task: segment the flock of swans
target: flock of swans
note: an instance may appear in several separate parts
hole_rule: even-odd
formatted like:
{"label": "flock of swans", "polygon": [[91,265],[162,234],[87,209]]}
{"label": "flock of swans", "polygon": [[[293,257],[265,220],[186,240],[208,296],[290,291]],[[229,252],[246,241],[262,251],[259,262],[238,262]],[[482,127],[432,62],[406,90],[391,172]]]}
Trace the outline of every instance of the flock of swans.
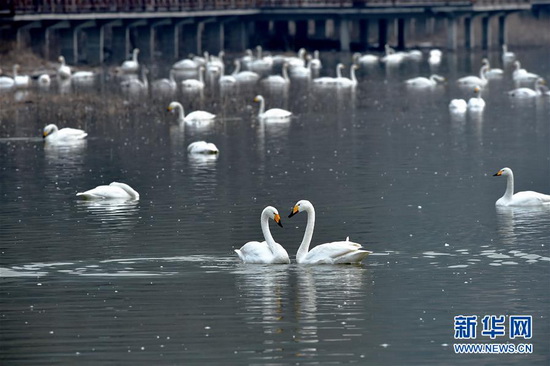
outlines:
{"label": "flock of swans", "polygon": [[[261,47],[257,47],[255,56],[249,49],[244,56],[233,60],[234,70],[229,76],[225,74],[224,52],[220,52],[217,56],[193,57],[176,62],[169,71],[169,77],[156,80],[149,84],[148,69],[139,64],[139,49],[134,49],[131,60],[124,61],[117,71],[121,76],[120,87],[123,92],[132,95],[162,94],[173,98],[179,89],[183,93],[202,92],[215,84],[222,93],[234,89],[238,90],[240,85],[260,84],[265,87],[286,90],[295,80],[305,80],[314,87],[325,88],[352,89],[358,85],[356,70],[383,63],[388,67],[398,65],[408,59],[422,60],[422,51],[397,52],[388,46],[383,57],[371,54],[353,54],[349,77],[343,76],[344,64],[338,63],[335,71],[336,77],[320,76],[322,64],[317,51],[310,57],[303,48],[294,56],[265,56]],[[359,263],[371,253],[359,244],[346,240],[320,244],[310,250],[315,221],[315,211],[310,201],[302,200],[294,205],[289,218],[300,212],[306,212],[308,216],[304,237],[296,254],[296,262],[300,264],[330,264]],[[269,219],[273,220],[282,227],[280,215],[274,207],[268,206],[261,213],[261,226],[264,242],[250,241],[235,251],[243,263],[281,264],[290,262],[289,255],[282,245],[276,243],[269,229]],[[479,74],[462,77],[456,81],[458,86],[476,94],[467,101],[462,99],[452,99],[448,106],[451,113],[465,113],[469,111],[482,111],[486,105],[480,93],[489,86],[491,80],[504,77],[504,71],[491,67],[488,59],[483,59]],[[532,98],[547,94],[541,77],[522,68],[515,55],[503,46],[502,61],[505,66],[514,66],[512,77],[517,87],[507,93],[512,98]],[[495,202],[497,206],[550,206],[550,195],[530,191],[514,193],[513,174],[511,168],[503,168],[494,175],[507,177],[507,186],[504,196]],[[125,183],[114,182],[77,194],[78,198],[92,200],[139,200],[139,193]],[[71,128],[59,128],[54,124],[48,124],[42,132],[47,145],[68,145],[84,141],[88,134],[83,130]],[[186,114],[183,105],[176,100],[168,105],[167,110],[176,114],[178,123],[210,126],[217,116],[207,111],[196,110]],[[293,112],[278,108],[265,109],[265,98],[258,94],[253,100],[259,104],[257,117],[260,121],[270,123],[289,123]],[[60,55],[57,80],[94,82],[95,74],[90,71],[73,72]],[[418,89],[434,88],[446,81],[444,77],[434,74],[428,78],[420,76],[403,81],[407,88]],[[31,85],[31,77],[18,74],[19,65],[13,67],[13,78],[0,75],[0,88],[25,88]],[[188,154],[218,154],[219,150],[214,144],[204,141],[196,141],[188,145]],[[439,65],[443,56],[440,50],[430,50],[428,61],[430,65]],[[39,85],[49,85],[51,79],[49,74],[43,74],[36,78]],[[281,74],[272,74],[275,65],[280,65]],[[137,76],[141,69],[141,79]],[[533,89],[526,87],[533,84]]]}

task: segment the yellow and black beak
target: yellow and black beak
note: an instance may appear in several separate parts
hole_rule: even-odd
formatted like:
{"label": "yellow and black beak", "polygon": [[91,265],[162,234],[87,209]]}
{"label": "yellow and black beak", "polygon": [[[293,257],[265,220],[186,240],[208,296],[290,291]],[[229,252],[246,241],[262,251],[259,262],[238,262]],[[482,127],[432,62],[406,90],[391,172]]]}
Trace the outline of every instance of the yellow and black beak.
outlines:
{"label": "yellow and black beak", "polygon": [[299,208],[297,205],[293,207],[292,211],[289,215],[288,218],[289,216],[289,218],[293,216],[299,212]]}
{"label": "yellow and black beak", "polygon": [[502,174],[502,170],[499,170],[498,172],[493,175],[494,176],[501,176]]}
{"label": "yellow and black beak", "polygon": [[43,138],[47,137],[48,133],[47,132],[43,132]]}
{"label": "yellow and black beak", "polygon": [[167,107],[167,111],[170,112],[172,111],[172,109],[169,105],[169,107]]}
{"label": "yellow and black beak", "polygon": [[277,214],[274,216],[274,220],[280,227],[284,227],[283,226],[281,222],[281,219],[279,214]]}

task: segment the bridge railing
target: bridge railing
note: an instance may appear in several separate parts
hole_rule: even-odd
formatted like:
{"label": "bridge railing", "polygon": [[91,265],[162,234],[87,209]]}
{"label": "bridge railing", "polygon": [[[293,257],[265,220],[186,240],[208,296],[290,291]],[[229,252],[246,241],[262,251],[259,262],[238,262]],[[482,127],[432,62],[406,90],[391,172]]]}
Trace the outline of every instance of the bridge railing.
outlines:
{"label": "bridge railing", "polygon": [[484,4],[529,3],[531,0],[5,0],[0,7],[7,9],[13,14],[60,13],[105,12],[147,12],[170,11],[189,11],[212,10],[239,9],[286,8],[308,7],[323,8],[334,8],[376,6],[393,6],[434,5],[467,4],[471,3]]}

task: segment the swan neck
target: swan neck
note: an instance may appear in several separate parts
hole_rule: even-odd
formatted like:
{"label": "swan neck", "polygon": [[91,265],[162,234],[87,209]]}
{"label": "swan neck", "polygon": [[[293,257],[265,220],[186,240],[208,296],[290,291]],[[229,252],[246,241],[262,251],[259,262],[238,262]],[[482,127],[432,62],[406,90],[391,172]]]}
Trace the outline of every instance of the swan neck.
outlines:
{"label": "swan neck", "polygon": [[204,83],[204,78],[203,74],[204,72],[204,68],[201,67],[199,70],[199,81],[202,83]]}
{"label": "swan neck", "polygon": [[282,74],[285,81],[289,81],[289,77],[288,75],[287,68],[286,64],[285,64],[282,69]]}
{"label": "swan neck", "polygon": [[235,68],[232,74],[234,76],[236,76],[240,71],[241,65],[240,61],[236,60],[235,63]]}
{"label": "swan neck", "polygon": [[262,97],[260,100],[259,116],[263,115],[265,110],[265,101]]}
{"label": "swan neck", "polygon": [[305,209],[308,215],[305,233],[299,248],[296,255],[296,259],[299,264],[307,255],[312,238],[315,222],[315,211],[313,206],[307,206]]}
{"label": "swan neck", "polygon": [[133,53],[132,60],[137,63],[138,61],[138,54],[137,50],[134,50]]}
{"label": "swan neck", "polygon": [[341,67],[338,65],[336,70],[337,78],[341,78],[342,76],[341,71]]}
{"label": "swan neck", "polygon": [[261,218],[261,226],[263,235],[266,242],[272,253],[275,253],[275,241],[270,231],[269,226],[269,216],[267,213],[263,212]]}
{"label": "swan neck", "polygon": [[514,177],[512,172],[511,171],[507,177],[507,185],[506,190],[504,196],[505,199],[510,200],[512,199],[514,192]]}
{"label": "swan neck", "polygon": [[180,103],[178,106],[178,120],[179,122],[183,122],[185,117],[184,110],[183,106]]}
{"label": "swan neck", "polygon": [[357,79],[355,73],[355,67],[351,67],[350,74],[351,79],[355,84],[357,81]]}

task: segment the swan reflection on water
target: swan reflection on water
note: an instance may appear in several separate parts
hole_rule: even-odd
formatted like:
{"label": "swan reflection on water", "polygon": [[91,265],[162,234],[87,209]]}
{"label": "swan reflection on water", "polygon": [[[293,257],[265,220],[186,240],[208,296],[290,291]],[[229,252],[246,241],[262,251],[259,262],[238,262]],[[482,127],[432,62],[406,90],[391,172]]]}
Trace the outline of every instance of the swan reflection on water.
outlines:
{"label": "swan reflection on water", "polygon": [[522,236],[540,235],[541,232],[545,232],[550,222],[550,206],[517,207],[505,206],[496,206],[498,229],[498,233],[505,244],[514,245],[517,239]]}

